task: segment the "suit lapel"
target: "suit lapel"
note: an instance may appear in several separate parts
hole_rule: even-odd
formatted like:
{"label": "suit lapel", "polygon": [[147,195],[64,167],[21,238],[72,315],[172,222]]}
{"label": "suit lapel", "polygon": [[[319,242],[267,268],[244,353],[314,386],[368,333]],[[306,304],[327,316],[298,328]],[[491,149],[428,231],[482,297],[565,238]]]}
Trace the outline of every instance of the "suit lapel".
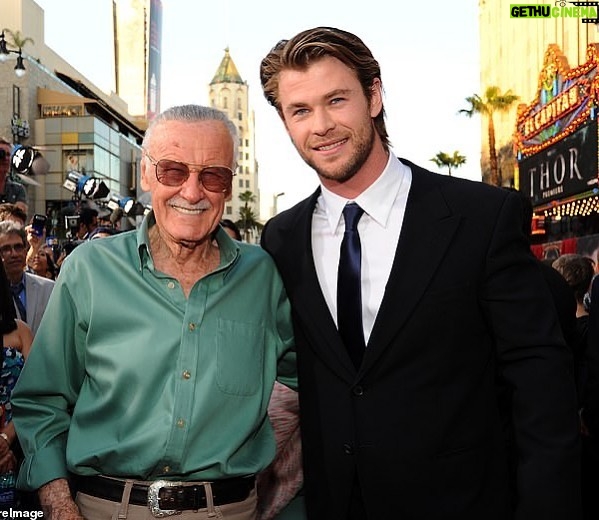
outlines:
{"label": "suit lapel", "polygon": [[286,237],[284,252],[286,258],[284,265],[290,266],[286,278],[292,281],[288,289],[292,302],[294,310],[304,325],[303,329],[311,346],[319,351],[319,356],[334,370],[342,377],[350,381],[355,378],[355,369],[339,336],[336,327],[321,289],[313,259],[311,227],[314,208],[320,192],[319,188],[299,210],[296,218],[288,229],[283,230]]}
{"label": "suit lapel", "polygon": [[26,303],[26,308],[28,320],[27,321],[31,328],[36,318],[35,311],[37,307],[38,289],[36,281],[29,273],[25,273]]}
{"label": "suit lapel", "polygon": [[385,292],[368,344],[364,360],[360,372],[368,370],[374,363],[404,325],[425,291],[452,240],[459,224],[459,217],[453,215],[448,207],[435,179],[434,175],[402,159],[412,170],[413,176],[400,237],[390,275]]}
{"label": "suit lapel", "polygon": [[[421,298],[440,263],[459,225],[459,217],[452,214],[444,199],[435,175],[403,159],[412,170],[413,176],[401,233],[390,275],[359,374],[363,373],[371,367],[405,324],[413,310]],[[311,235],[312,215],[321,190],[317,190],[297,211],[287,227],[281,229],[282,256],[285,260],[281,264],[287,271],[288,289],[294,310],[304,325],[303,329],[312,347],[329,367],[350,383],[356,379],[356,371],[341,340],[321,290],[313,260]]]}

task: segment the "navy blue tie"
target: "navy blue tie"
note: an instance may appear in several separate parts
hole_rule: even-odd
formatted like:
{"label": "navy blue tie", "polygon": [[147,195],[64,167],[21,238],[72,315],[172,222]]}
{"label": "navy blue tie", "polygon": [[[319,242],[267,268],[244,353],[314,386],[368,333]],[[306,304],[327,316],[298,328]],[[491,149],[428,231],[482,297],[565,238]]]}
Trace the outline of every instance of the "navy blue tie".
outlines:
{"label": "navy blue tie", "polygon": [[19,317],[22,321],[27,322],[26,310],[24,305],[20,297],[21,290],[24,290],[24,286],[22,282],[16,285],[11,285],[11,290],[15,304],[18,310],[20,316]]}
{"label": "navy blue tie", "polygon": [[365,348],[365,344],[362,321],[361,274],[361,244],[357,228],[358,222],[364,211],[361,207],[354,203],[350,203],[345,206],[343,213],[345,224],[344,236],[341,244],[337,286],[337,313],[338,331],[356,368],[361,364]]}

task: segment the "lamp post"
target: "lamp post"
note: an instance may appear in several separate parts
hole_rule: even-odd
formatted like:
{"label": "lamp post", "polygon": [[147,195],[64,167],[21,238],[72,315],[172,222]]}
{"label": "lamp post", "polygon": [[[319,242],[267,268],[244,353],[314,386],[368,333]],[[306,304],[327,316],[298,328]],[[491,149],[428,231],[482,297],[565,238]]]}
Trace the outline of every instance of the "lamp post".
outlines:
{"label": "lamp post", "polygon": [[[0,33],[0,62],[6,61],[9,57],[10,53],[17,54],[16,64],[14,68],[17,77],[22,77],[26,74],[26,70],[24,64],[22,53],[22,46],[17,44],[18,50],[9,49],[6,42],[4,30]],[[25,42],[31,40],[29,37],[22,41]]]}
{"label": "lamp post", "polygon": [[280,193],[273,195],[273,213],[272,215],[273,217],[277,215],[278,209],[277,207],[278,203],[278,198],[286,194],[284,193],[286,192],[280,192]]}

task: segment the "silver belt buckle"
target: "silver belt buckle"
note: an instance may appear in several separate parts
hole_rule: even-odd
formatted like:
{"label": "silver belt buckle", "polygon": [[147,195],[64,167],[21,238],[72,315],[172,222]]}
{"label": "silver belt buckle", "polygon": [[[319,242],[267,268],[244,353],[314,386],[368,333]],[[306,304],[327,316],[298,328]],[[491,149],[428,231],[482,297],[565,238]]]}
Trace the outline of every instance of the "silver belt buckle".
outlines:
{"label": "silver belt buckle", "polygon": [[149,487],[148,492],[148,506],[152,515],[157,518],[161,518],[178,514],[182,513],[177,510],[166,510],[160,509],[159,500],[159,492],[161,488],[177,487],[181,483],[163,480],[154,481]]}

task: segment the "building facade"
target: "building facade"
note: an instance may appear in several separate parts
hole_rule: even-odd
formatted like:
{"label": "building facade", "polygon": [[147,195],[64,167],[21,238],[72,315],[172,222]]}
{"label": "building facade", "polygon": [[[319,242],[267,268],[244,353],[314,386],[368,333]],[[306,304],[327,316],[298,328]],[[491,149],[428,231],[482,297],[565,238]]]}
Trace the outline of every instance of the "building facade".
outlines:
{"label": "building facade", "polygon": [[[260,196],[258,180],[258,166],[255,150],[255,127],[254,114],[249,105],[249,86],[241,77],[233,61],[227,48],[219,66],[209,86],[209,98],[210,106],[224,111],[237,126],[239,142],[236,175],[233,180],[233,190],[231,200],[226,203],[223,217],[237,222],[242,220],[247,213],[247,209],[251,210],[252,214],[257,222],[260,215]],[[246,240],[253,242],[257,239],[256,231],[247,232]]]}
{"label": "building facade", "polygon": [[557,45],[550,45],[546,51],[543,66],[537,73],[539,88],[535,97],[529,104],[520,106],[516,123],[515,142],[520,190],[530,198],[533,206],[533,249],[539,258],[553,258],[565,253],[581,253],[596,261],[599,248],[599,204],[598,161],[599,147],[597,121],[599,109],[599,44],[590,44],[587,49],[586,61],[572,68]]}
{"label": "building facade", "polygon": [[[42,175],[24,175],[30,214],[36,213],[47,214],[49,222],[49,233],[64,237],[66,230],[64,214],[72,213],[83,200],[80,194],[65,188],[67,178],[74,173],[95,178],[104,183],[113,198],[120,199],[138,196],[139,192],[137,185],[143,130],[132,121],[125,102],[114,94],[106,95],[44,44],[44,12],[33,0],[3,0],[0,4],[0,23],[14,32],[18,31],[33,40],[23,50],[26,74],[21,77],[14,74],[14,54],[0,64],[0,133],[12,139],[14,143],[34,148],[47,160],[47,171]],[[85,201],[94,206],[94,201]]]}
{"label": "building facade", "polygon": [[153,116],[160,112],[161,58],[162,4],[160,0],[113,0],[114,37],[115,45],[115,81],[116,93],[128,104],[128,111],[139,126],[145,128],[146,120],[151,120]]}
{"label": "building facade", "polygon": [[[489,85],[499,86],[501,93],[510,90],[520,98],[520,103],[527,105],[536,97],[540,87],[538,72],[543,68],[546,52],[550,45],[557,45],[572,68],[585,62],[587,58],[587,49],[589,44],[599,42],[599,33],[595,24],[581,23],[582,16],[573,16],[574,12],[559,12],[565,16],[552,16],[548,18],[511,18],[510,7],[513,3],[508,0],[479,0],[480,61],[481,75],[481,95]],[[504,181],[514,177],[515,167],[515,157],[513,149],[513,138],[518,108],[516,103],[508,112],[494,115],[495,130],[500,164]],[[487,124],[483,117],[482,123],[481,164],[483,171],[488,170],[489,154]],[[559,8],[563,5],[573,10],[571,3],[558,0],[547,4]]]}

